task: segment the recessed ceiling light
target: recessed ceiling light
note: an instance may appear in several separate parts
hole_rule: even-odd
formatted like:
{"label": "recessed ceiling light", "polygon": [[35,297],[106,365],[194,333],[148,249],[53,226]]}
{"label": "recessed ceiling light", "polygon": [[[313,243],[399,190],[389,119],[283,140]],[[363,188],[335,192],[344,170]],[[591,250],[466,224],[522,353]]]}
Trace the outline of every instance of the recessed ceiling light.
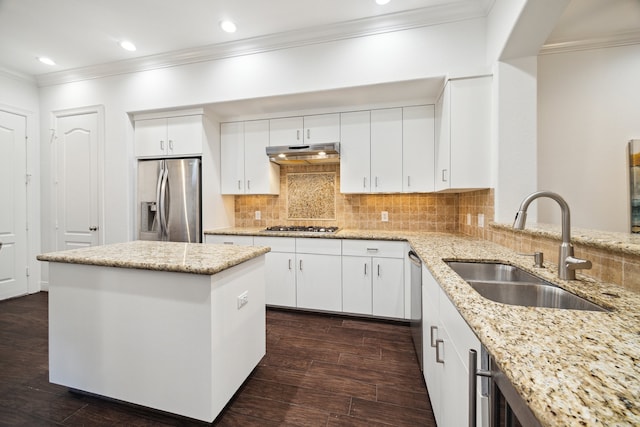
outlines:
{"label": "recessed ceiling light", "polygon": [[132,42],[128,41],[125,40],[125,41],[120,42],[120,46],[124,49],[128,51],[136,51],[136,47]]}
{"label": "recessed ceiling light", "polygon": [[233,33],[235,32],[237,28],[235,24],[232,21],[226,20],[220,22],[220,26],[222,30],[228,33]]}
{"label": "recessed ceiling light", "polygon": [[386,5],[391,0],[375,0],[378,5]]}
{"label": "recessed ceiling light", "polygon": [[38,57],[37,59],[42,63],[47,64],[45,65],[50,65],[52,66],[57,64],[51,59],[47,57]]}

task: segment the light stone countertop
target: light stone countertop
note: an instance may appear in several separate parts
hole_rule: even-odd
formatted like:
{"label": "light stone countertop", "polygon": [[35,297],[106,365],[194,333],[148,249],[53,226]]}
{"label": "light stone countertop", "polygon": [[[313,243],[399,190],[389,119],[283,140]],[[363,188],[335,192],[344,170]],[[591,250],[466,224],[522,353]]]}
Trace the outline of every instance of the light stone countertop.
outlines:
{"label": "light stone countertop", "polygon": [[[619,252],[630,255],[640,255],[640,234],[614,232],[576,228],[571,227],[571,240],[573,244],[578,243],[588,247]],[[516,232],[520,234],[557,239],[561,239],[561,229],[560,225],[537,223],[527,223],[525,230],[518,230],[514,231],[512,224],[496,223],[491,222],[489,226],[505,231],[509,231]]]}
{"label": "light stone countertop", "polygon": [[[640,295],[617,285],[599,282],[578,274],[579,281],[558,280],[556,266],[546,263],[544,269],[533,268],[531,257],[520,256],[506,248],[487,241],[444,233],[343,230],[329,236],[319,233],[264,233],[258,228],[233,228],[222,230],[205,231],[206,234],[267,235],[357,239],[407,240],[423,261],[445,292],[541,423],[545,426],[640,426]],[[444,260],[502,261],[525,269],[612,311],[597,312],[514,306],[497,303],[482,297],[448,267]]]}
{"label": "light stone countertop", "polygon": [[194,243],[161,242],[143,241],[128,242],[48,253],[38,255],[37,259],[41,261],[82,264],[102,266],[176,272],[208,275],[212,275],[268,252],[269,247],[253,247],[229,245],[211,245]]}

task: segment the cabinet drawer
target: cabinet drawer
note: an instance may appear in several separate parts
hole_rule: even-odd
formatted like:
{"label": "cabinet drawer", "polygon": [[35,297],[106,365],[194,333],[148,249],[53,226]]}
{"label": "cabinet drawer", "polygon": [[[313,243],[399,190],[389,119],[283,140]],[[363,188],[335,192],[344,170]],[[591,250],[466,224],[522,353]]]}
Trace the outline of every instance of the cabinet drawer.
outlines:
{"label": "cabinet drawer", "polygon": [[314,238],[296,238],[296,253],[318,254],[335,255],[341,255],[341,241],[338,239]]}
{"label": "cabinet drawer", "polygon": [[254,236],[254,246],[267,246],[271,247],[271,252],[285,252],[294,253],[296,245],[295,244],[295,238],[283,237],[272,237]]}
{"label": "cabinet drawer", "polygon": [[224,235],[205,235],[205,243],[210,244],[227,244],[234,245],[253,246],[253,236]]}
{"label": "cabinet drawer", "polygon": [[356,256],[389,257],[387,258],[404,258],[405,254],[408,250],[406,244],[403,242],[370,240],[343,240],[343,255]]}

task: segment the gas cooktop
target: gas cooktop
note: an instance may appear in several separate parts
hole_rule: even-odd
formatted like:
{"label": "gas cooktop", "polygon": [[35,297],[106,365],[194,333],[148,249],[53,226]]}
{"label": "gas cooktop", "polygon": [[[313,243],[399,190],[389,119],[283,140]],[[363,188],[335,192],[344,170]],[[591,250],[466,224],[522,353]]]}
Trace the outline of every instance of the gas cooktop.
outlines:
{"label": "gas cooktop", "polygon": [[266,228],[262,231],[271,232],[299,232],[322,233],[336,233],[339,229],[338,227],[316,226],[271,226]]}

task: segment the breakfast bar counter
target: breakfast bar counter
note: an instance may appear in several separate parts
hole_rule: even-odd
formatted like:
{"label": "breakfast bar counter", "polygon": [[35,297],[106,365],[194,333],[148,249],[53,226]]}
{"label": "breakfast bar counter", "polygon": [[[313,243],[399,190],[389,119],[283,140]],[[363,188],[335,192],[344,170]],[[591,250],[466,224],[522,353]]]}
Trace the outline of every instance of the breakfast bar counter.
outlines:
{"label": "breakfast bar counter", "polygon": [[185,243],[136,241],[132,242],[43,254],[37,259],[50,262],[49,313],[49,361],[50,381],[77,390],[205,421],[211,423],[265,354],[265,315],[264,254],[270,250],[265,247],[237,247]]}

